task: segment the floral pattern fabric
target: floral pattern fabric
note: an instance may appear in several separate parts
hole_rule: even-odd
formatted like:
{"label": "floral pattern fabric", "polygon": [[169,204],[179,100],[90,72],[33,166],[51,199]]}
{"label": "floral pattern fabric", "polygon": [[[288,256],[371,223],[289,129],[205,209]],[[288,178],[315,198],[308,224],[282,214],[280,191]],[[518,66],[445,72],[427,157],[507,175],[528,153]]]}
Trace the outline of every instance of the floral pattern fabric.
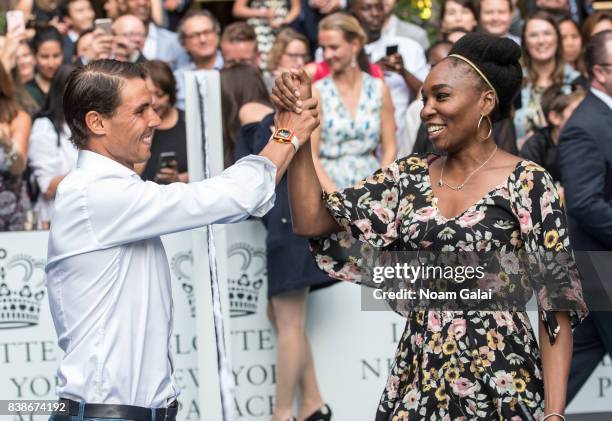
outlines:
{"label": "floral pattern fabric", "polygon": [[[469,208],[452,218],[441,216],[429,177],[429,157],[412,155],[379,170],[351,188],[324,195],[325,204],[336,219],[346,230],[330,236],[311,240],[311,247],[318,265],[334,278],[361,283],[360,259],[369,249],[406,251],[433,250],[452,252],[488,250],[498,248],[528,253],[533,266],[524,271],[503,270],[496,276],[511,288],[524,288],[525,276],[536,278],[545,265],[554,276],[535,288],[542,322],[552,344],[559,330],[553,304],[557,299],[574,304],[568,313],[573,328],[586,316],[587,310],[582,295],[579,276],[573,257],[560,198],[550,176],[540,167],[529,161],[520,161],[505,182],[495,187]],[[407,320],[405,330],[399,342],[393,366],[378,406],[376,421],[439,420],[524,420],[530,414],[538,421],[544,414],[544,389],[539,350],[528,316],[523,312],[495,311],[451,311],[417,310],[403,313]],[[561,263],[549,259],[542,263],[553,252],[566,252],[569,258]]]}
{"label": "floral pattern fabric", "polygon": [[316,82],[315,86],[320,94],[322,105],[321,140],[319,153],[322,166],[338,188],[345,188],[351,186],[376,170],[380,166],[375,156],[375,152],[380,143],[381,132],[382,81],[362,71],[362,85],[357,113],[354,119],[348,112],[331,76],[327,77]]}

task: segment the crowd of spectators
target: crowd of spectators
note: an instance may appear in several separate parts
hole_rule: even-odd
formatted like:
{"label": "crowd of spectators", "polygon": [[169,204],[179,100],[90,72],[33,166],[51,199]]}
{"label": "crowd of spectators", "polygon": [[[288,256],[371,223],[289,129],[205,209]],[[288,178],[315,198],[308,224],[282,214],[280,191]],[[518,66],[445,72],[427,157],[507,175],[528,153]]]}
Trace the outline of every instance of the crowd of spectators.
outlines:
{"label": "crowd of spectators", "polygon": [[[215,69],[221,72],[225,166],[232,164],[241,126],[240,107],[254,102],[271,107],[265,93],[271,90],[275,78],[288,69],[305,68],[314,81],[315,93],[321,99],[322,127],[315,134],[313,144],[318,173],[327,191],[349,185],[380,165],[406,154],[433,150],[425,128],[420,122],[420,87],[431,66],[446,56],[453,42],[468,32],[479,31],[511,39],[523,47],[524,84],[520,96],[516,98],[513,117],[494,124],[494,137],[501,148],[530,158],[556,173],[557,141],[561,128],[589,86],[582,52],[587,42],[596,33],[612,28],[612,11],[597,10],[593,3],[576,0],[480,0],[449,0],[440,2],[437,15],[424,26],[400,18],[395,0],[310,1],[288,0],[236,0],[232,10],[236,22],[222,26],[214,14],[186,0],[61,0],[14,0],[9,8],[23,12],[24,26],[10,26],[0,38],[2,68],[0,195],[0,230],[18,230],[27,227],[47,228],[52,214],[52,200],[60,180],[76,164],[76,154],[61,112],[61,92],[69,70],[101,57],[143,63],[151,74],[149,83],[163,121],[156,135],[151,159],[139,169],[144,179],[162,183],[187,180],[185,136],[185,72],[200,69]],[[160,169],[160,156],[173,157],[172,165]]]}
{"label": "crowd of spectators", "polygon": [[[53,213],[53,200],[63,178],[77,163],[77,153],[62,111],[62,94],[70,71],[102,57],[143,64],[154,107],[162,122],[155,132],[149,160],[134,168],[144,180],[163,184],[188,181],[185,111],[185,73],[198,69],[219,70],[221,82],[224,158],[226,167],[248,153],[258,153],[269,138],[275,110],[269,95],[275,80],[282,72],[304,69],[313,81],[313,95],[319,99],[320,127],[312,135],[312,153],[319,181],[326,192],[353,185],[377,169],[413,152],[435,151],[419,115],[423,107],[420,89],[431,68],[447,56],[454,42],[473,30],[508,38],[522,46],[523,87],[514,104],[511,117],[488,124],[499,148],[523,156],[545,167],[562,189],[558,146],[564,127],[589,90],[595,76],[603,87],[612,79],[612,60],[606,62],[600,49],[586,48],[593,35],[612,29],[612,10],[600,10],[595,0],[441,0],[427,25],[408,21],[394,0],[235,0],[233,7],[234,22],[222,25],[215,14],[188,0],[11,0],[9,10],[22,12],[23,26],[7,19],[0,45],[0,230],[48,229]],[[291,409],[297,381],[303,391],[302,415],[327,410],[318,389],[307,338],[303,333],[304,301],[308,290],[330,283],[314,265],[305,240],[292,235],[286,179],[278,185],[276,206],[264,219],[268,232],[270,318],[280,333],[275,419],[286,419]],[[607,57],[612,57],[612,44],[607,43]]]}

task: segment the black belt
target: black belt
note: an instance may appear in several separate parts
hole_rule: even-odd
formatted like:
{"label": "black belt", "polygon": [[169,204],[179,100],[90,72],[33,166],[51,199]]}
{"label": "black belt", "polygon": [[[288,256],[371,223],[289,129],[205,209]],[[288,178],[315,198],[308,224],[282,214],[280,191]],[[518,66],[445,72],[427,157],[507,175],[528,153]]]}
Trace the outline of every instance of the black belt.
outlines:
{"label": "black belt", "polygon": [[[83,418],[113,418],[140,421],[152,421],[152,409],[138,406],[107,404],[85,403]],[[167,408],[155,408],[155,421],[173,421],[177,415],[178,409],[178,404],[176,400]],[[60,402],[65,402],[68,408],[68,414],[60,413],[63,415],[78,416],[80,404],[79,402],[67,399],[60,399]]]}

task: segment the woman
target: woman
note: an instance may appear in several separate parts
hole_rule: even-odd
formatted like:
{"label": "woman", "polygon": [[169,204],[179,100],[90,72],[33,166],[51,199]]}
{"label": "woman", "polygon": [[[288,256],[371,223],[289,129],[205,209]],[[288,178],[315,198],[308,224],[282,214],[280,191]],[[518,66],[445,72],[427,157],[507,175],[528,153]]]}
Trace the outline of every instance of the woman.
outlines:
{"label": "woman", "polygon": [[30,146],[28,154],[29,164],[41,193],[34,208],[38,211],[38,219],[44,229],[48,229],[53,211],[53,204],[58,185],[68,173],[76,164],[78,152],[70,140],[71,133],[64,117],[62,100],[65,86],[69,76],[75,67],[71,65],[64,65],[56,72],[43,108],[38,112],[34,120],[30,137]]}
{"label": "woman", "polygon": [[36,67],[36,72],[33,79],[25,85],[28,92],[41,108],[44,105],[46,96],[49,91],[52,80],[62,63],[63,57],[63,43],[62,36],[54,27],[47,27],[38,30],[32,42],[32,47],[35,55]]}
{"label": "woman", "polygon": [[257,37],[258,51],[263,54],[262,58],[261,69],[268,69],[267,56],[281,27],[290,24],[297,19],[301,11],[301,5],[300,0],[235,0],[232,12],[235,17],[241,19],[247,19],[247,23],[256,29]]}
{"label": "woman", "polygon": [[312,138],[313,152],[319,178],[324,190],[329,192],[352,185],[359,180],[376,169],[379,165],[374,152],[381,147],[380,162],[384,165],[388,165],[396,158],[397,150],[395,134],[395,122],[389,90],[381,79],[372,77],[369,73],[369,64],[363,48],[367,38],[362,28],[354,17],[341,13],[337,13],[326,17],[319,23],[319,42],[325,61],[331,69],[332,74],[314,83],[313,96],[319,99],[319,107],[321,126],[314,131]]}
{"label": "woman", "polygon": [[547,121],[547,127],[535,131],[533,135],[527,139],[520,151],[521,156],[538,164],[548,171],[552,178],[557,183],[561,183],[561,178],[559,162],[558,140],[562,129],[576,108],[585,97],[585,91],[579,88],[573,92],[567,92],[563,90],[561,86],[552,86],[545,91],[542,95],[542,109]]}
{"label": "woman", "polygon": [[297,69],[301,68],[309,61],[310,55],[309,43],[307,38],[303,35],[290,28],[285,28],[279,32],[273,43],[268,54],[268,68],[264,75],[266,82],[270,90],[273,86],[274,80],[282,74],[290,69]]}
{"label": "woman", "polygon": [[221,84],[221,96],[223,116],[224,164],[226,168],[234,163],[234,153],[236,146],[237,139],[240,128],[239,113],[241,107],[247,103],[265,101],[261,104],[271,106],[270,101],[261,99],[269,98],[268,90],[259,71],[248,64],[239,64],[222,70],[220,74]]}
{"label": "woman", "polygon": [[440,28],[443,33],[447,33],[452,29],[462,28],[469,32],[474,31],[478,23],[477,19],[478,15],[476,5],[470,0],[450,0],[442,2],[440,21]]}
{"label": "woman", "polygon": [[522,58],[525,75],[521,96],[521,108],[516,111],[514,121],[519,148],[527,137],[534,129],[546,127],[546,120],[541,108],[540,101],[542,92],[547,88],[555,84],[561,84],[569,87],[574,80],[579,77],[579,73],[566,64],[563,58],[563,52],[559,30],[554,18],[546,12],[538,11],[526,18],[522,36],[523,54]]}
{"label": "woman", "polygon": [[35,58],[32,50],[30,46],[25,42],[21,42],[17,48],[16,57],[16,70],[18,77],[19,82],[23,84],[27,83],[34,78],[35,68]]}
{"label": "woman", "polygon": [[[188,171],[185,113],[175,107],[176,97],[176,82],[172,70],[165,62],[158,60],[152,60],[143,64],[147,71],[147,86],[153,96],[153,108],[161,119],[161,123],[155,130],[152,141],[150,157],[146,163],[137,167],[137,171],[145,181],[150,180],[162,184],[168,184],[174,182],[189,182]],[[165,155],[170,156],[169,167],[162,162],[161,155],[170,153],[174,155]]]}
{"label": "woman", "polygon": [[506,37],[511,39],[520,45],[520,38],[509,33],[512,22],[513,6],[512,0],[482,0],[480,3],[480,17],[479,22],[480,26],[485,33],[501,37]]}
{"label": "woman", "polygon": [[[530,419],[562,421],[572,349],[572,328],[585,316],[586,308],[581,293],[580,282],[567,236],[567,226],[557,191],[548,173],[532,163],[498,150],[491,136],[490,123],[511,113],[512,101],[521,85],[520,48],[512,41],[481,34],[468,34],[454,45],[450,55],[434,67],[423,84],[424,107],[421,116],[437,149],[446,151],[447,156],[412,155],[383,168],[351,188],[321,196],[321,189],[314,180],[314,167],[307,147],[297,152],[288,174],[294,232],[314,238],[311,243],[319,266],[342,280],[361,280],[360,256],[353,255],[362,247],[366,256],[374,251],[417,251],[425,257],[427,251],[467,251],[491,249],[534,256],[531,265],[523,268],[512,261],[489,267],[485,285],[522,293],[528,299],[533,293],[531,285],[537,288],[540,311],[539,348],[526,313],[503,311],[442,311],[422,309],[402,312],[408,319],[385,390],[378,407],[376,420],[457,420]],[[278,82],[272,96],[277,104],[286,104],[298,113],[293,92],[299,88],[300,99],[308,98],[306,75],[299,75],[299,85],[287,76]],[[567,258],[562,265],[550,261],[552,247]],[[541,272],[538,261],[552,272]],[[548,289],[542,287],[540,280],[546,280]]]}
{"label": "woman", "polygon": [[[268,272],[268,315],[277,332],[276,388],[272,421],[296,421],[296,417],[291,417],[293,405],[299,388],[300,402],[298,414],[300,420],[309,421],[329,421],[331,417],[331,409],[323,400],[317,382],[313,355],[305,329],[306,303],[309,292],[331,285],[332,281],[316,265],[309,251],[307,241],[292,233],[287,186],[287,178],[283,177],[276,188],[276,198],[275,205],[262,219],[267,231],[266,241]],[[257,154],[265,147],[272,133],[271,128],[274,123],[274,112],[267,94],[241,106],[239,111],[240,129],[235,158],[239,159],[250,154]],[[288,67],[288,71],[299,67]]]}
{"label": "woman", "polygon": [[559,22],[559,26],[562,42],[563,60],[575,70],[586,76],[584,66],[581,60],[581,53],[583,44],[579,26],[575,21],[568,17]]}
{"label": "woman", "polygon": [[23,180],[22,175],[26,168],[29,135],[31,127],[31,118],[20,106],[17,101],[15,87],[10,77],[2,65],[0,68],[0,231],[7,231],[22,230],[26,221],[26,213],[30,208],[30,200],[26,192],[26,186]]}

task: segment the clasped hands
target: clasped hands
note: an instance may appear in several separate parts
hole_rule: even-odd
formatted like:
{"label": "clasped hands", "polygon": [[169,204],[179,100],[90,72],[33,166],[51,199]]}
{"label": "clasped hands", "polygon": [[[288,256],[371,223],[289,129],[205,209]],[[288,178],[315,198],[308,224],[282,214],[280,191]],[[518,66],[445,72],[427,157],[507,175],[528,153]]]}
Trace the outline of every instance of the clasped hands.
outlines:
{"label": "clasped hands", "polygon": [[312,97],[311,81],[304,69],[300,69],[282,73],[280,77],[276,79],[275,85],[272,91],[271,98],[273,102],[277,107],[278,111],[275,116],[275,128],[287,128],[293,130],[300,143],[300,146],[307,142],[313,132],[319,125],[318,101]]}

